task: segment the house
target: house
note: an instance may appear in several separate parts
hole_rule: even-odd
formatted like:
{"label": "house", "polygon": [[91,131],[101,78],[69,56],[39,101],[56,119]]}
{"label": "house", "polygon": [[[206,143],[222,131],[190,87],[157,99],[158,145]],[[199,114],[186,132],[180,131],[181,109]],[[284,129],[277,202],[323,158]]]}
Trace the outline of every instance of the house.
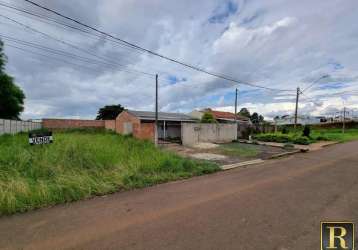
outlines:
{"label": "house", "polygon": [[[125,110],[118,115],[116,119],[116,123],[115,128],[116,132],[122,134],[131,134],[135,137],[141,139],[155,140],[155,112],[145,111]],[[158,139],[177,138],[181,138],[182,123],[187,123],[196,122],[197,120],[187,115],[180,113],[172,113],[158,112]]]}
{"label": "house", "polygon": [[[215,119],[220,123],[231,123],[235,122],[235,114],[230,112],[218,111],[213,110],[209,108],[201,110],[195,110],[189,113],[188,115],[196,119],[201,120],[201,119],[204,114],[204,113],[208,113],[212,114]],[[251,124],[251,122],[249,118],[239,115],[237,115],[236,117],[237,119],[237,121],[240,125],[242,123]]]}
{"label": "house", "polygon": [[[303,115],[297,117],[297,124],[306,125],[310,125],[326,123],[328,122],[328,119],[326,117],[322,116],[303,116]],[[288,115],[284,115],[284,116],[274,119],[276,124],[279,125],[290,125],[295,124],[295,116]]]}

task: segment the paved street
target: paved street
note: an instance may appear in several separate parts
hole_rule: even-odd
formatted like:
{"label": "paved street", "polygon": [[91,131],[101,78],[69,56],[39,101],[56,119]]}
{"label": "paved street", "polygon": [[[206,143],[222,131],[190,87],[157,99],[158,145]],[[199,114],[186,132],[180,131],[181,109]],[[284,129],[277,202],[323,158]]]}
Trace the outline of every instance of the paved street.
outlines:
{"label": "paved street", "polygon": [[315,152],[295,155],[287,158],[270,161],[243,169],[237,169],[166,184],[144,189],[110,195],[13,216],[0,218],[0,249],[162,249],[239,249],[248,250],[269,249],[282,250],[295,249],[318,250],[320,242],[320,221],[324,220],[353,221],[358,223],[358,141],[329,147]]}

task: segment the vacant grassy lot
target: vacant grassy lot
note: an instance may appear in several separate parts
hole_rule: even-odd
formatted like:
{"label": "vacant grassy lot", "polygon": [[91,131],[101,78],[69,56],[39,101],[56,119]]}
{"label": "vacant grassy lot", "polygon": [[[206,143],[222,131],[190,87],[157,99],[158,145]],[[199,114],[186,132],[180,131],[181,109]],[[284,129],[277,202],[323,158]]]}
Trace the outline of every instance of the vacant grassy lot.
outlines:
{"label": "vacant grassy lot", "polygon": [[0,215],[8,214],[56,204],[63,203],[121,190],[148,186],[159,183],[218,171],[218,165],[211,163],[191,160],[180,157],[172,153],[159,150],[150,142],[141,141],[109,132],[81,131],[74,131],[70,132],[60,132],[54,134],[54,143],[50,145],[43,145],[29,146],[27,134],[9,135],[0,136]]}
{"label": "vacant grassy lot", "polygon": [[302,130],[295,131],[291,129],[288,134],[282,134],[282,132],[261,134],[255,135],[254,138],[260,141],[274,142],[287,143],[303,144],[305,145],[313,143],[319,141],[332,141],[345,142],[353,140],[358,140],[358,129],[346,129],[345,133],[343,134],[341,129],[329,128],[331,129],[319,129],[315,128],[311,130],[310,137],[302,136]]}
{"label": "vacant grassy lot", "polygon": [[358,129],[347,129],[344,134],[343,134],[341,129],[314,129],[312,132],[312,137],[317,139],[318,140],[322,139],[323,140],[329,140],[334,141],[345,142],[353,140],[358,140]]}
{"label": "vacant grassy lot", "polygon": [[239,143],[227,143],[229,144],[224,144],[219,146],[219,150],[222,154],[230,156],[236,156],[246,158],[253,157],[257,156],[260,152],[260,151],[257,145],[251,145]]}

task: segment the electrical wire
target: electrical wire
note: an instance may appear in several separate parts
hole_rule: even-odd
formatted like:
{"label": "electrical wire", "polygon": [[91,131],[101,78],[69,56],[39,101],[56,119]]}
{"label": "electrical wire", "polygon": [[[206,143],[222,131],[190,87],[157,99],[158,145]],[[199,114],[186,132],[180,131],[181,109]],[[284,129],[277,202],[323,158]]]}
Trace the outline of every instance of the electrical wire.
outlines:
{"label": "electrical wire", "polygon": [[280,89],[272,88],[255,84],[242,81],[227,76],[223,74],[214,73],[204,69],[176,59],[174,59],[146,48],[140,46],[134,43],[125,40],[116,36],[110,34],[90,25],[84,23],[78,20],[65,15],[59,12],[39,4],[30,0],[23,0],[26,2],[44,10],[53,14],[82,26],[88,29],[96,32],[100,34],[118,41],[131,48],[141,51],[145,52],[171,62],[178,64],[196,71],[210,75],[219,78],[232,82],[257,88],[260,88],[272,91],[295,91],[291,89]]}
{"label": "electrical wire", "polygon": [[156,75],[149,73],[145,72],[136,70],[132,70],[120,68],[119,69],[118,65],[113,64],[101,61],[95,60],[94,59],[81,56],[64,51],[52,48],[38,44],[30,42],[3,35],[0,34],[0,37],[4,40],[25,46],[45,51],[49,53],[61,56],[71,57],[71,58],[84,62],[92,64],[110,66],[108,67],[114,68],[120,71],[137,74],[143,74],[153,77]]}

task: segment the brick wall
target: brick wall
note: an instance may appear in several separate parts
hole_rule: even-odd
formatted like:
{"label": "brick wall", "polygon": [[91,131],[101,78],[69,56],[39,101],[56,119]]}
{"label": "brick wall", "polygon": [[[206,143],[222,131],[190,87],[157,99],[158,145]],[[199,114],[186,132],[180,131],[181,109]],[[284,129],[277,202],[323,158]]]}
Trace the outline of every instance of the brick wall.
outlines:
{"label": "brick wall", "polygon": [[104,128],[105,126],[105,121],[101,120],[87,120],[67,119],[43,119],[43,128],[56,129],[79,128]]}
{"label": "brick wall", "polygon": [[155,123],[153,122],[151,123],[141,123],[141,128],[140,132],[136,137],[141,139],[145,139],[152,140],[154,141],[155,133]]}
{"label": "brick wall", "polygon": [[124,134],[125,131],[124,126],[125,123],[131,123],[132,125],[132,132],[133,136],[139,139],[143,139],[154,140],[154,122],[150,123],[141,123],[141,122],[137,117],[132,115],[125,111],[123,111],[116,119],[115,130],[117,133]]}
{"label": "brick wall", "polygon": [[105,120],[104,122],[105,128],[111,130],[115,131],[116,127],[115,124],[116,126],[116,120]]}

